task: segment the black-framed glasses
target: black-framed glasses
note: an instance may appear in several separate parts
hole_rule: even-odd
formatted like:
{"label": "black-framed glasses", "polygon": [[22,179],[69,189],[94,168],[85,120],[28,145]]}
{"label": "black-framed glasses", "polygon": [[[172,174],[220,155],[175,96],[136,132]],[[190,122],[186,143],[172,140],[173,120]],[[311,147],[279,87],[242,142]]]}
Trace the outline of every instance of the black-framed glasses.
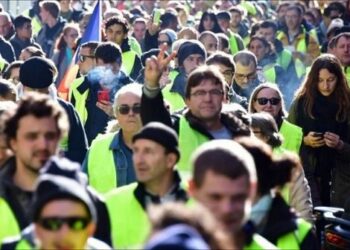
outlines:
{"label": "black-framed glasses", "polygon": [[68,225],[69,228],[74,231],[79,231],[85,229],[89,223],[90,223],[91,219],[87,217],[71,216],[73,217],[47,217],[41,218],[38,220],[38,224],[42,226],[44,228],[50,231],[57,231],[61,229],[64,224]]}
{"label": "black-framed glasses", "polygon": [[94,56],[90,55],[79,55],[79,60],[80,62],[84,62],[86,59],[87,58],[96,58]]}
{"label": "black-framed glasses", "polygon": [[213,89],[208,91],[203,90],[199,90],[194,92],[190,95],[196,97],[201,97],[201,98],[206,96],[209,93],[210,96],[221,96],[225,93],[221,90],[217,89]]}
{"label": "black-framed glasses", "polygon": [[125,115],[129,114],[131,110],[134,114],[140,114],[141,110],[141,106],[139,105],[135,105],[131,107],[131,106],[126,105],[122,105],[117,108],[117,109],[120,114]]}
{"label": "black-framed glasses", "polygon": [[279,98],[258,98],[256,99],[259,105],[265,105],[269,102],[272,105],[278,105],[280,103],[281,99]]}

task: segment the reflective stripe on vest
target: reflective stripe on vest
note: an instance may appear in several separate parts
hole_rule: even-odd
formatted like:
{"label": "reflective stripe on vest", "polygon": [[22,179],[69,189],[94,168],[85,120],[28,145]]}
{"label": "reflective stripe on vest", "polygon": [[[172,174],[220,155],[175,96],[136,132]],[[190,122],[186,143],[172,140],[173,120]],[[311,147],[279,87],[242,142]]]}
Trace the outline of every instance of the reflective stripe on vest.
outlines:
{"label": "reflective stripe on vest", "polygon": [[276,83],[276,77],[275,64],[270,64],[263,67],[263,73],[266,81],[272,83]]}
{"label": "reflective stripe on vest", "polygon": [[250,244],[243,247],[244,250],[251,250],[270,249],[278,249],[277,247],[261,236],[257,234],[254,234],[253,237],[252,241]]}
{"label": "reflective stripe on vest", "polygon": [[306,236],[312,228],[311,224],[300,218],[298,218],[297,221],[297,226],[298,228],[294,231],[284,235],[277,240],[277,247],[283,250],[286,249],[284,250],[296,249],[296,250],[300,249],[300,246],[304,240]]}
{"label": "reflective stripe on vest", "polygon": [[172,86],[172,84],[168,84],[162,89],[162,93],[165,101],[170,105],[170,112],[175,112],[173,111],[179,110],[185,107],[186,105],[184,100],[180,94],[176,92],[172,92],[170,91]]}
{"label": "reflective stripe on vest", "polygon": [[12,237],[17,235],[20,234],[20,228],[18,224],[17,220],[12,210],[7,202],[7,201],[2,198],[0,198],[0,241],[1,243],[3,239],[7,237]]}
{"label": "reflective stripe on vest", "polygon": [[187,180],[190,173],[191,173],[190,158],[194,150],[204,143],[210,140],[209,138],[202,134],[191,128],[188,122],[185,117],[181,116],[179,123],[179,139],[180,159],[177,164],[177,168],[179,171],[183,180]]}
{"label": "reflective stripe on vest", "polygon": [[87,169],[89,181],[89,184],[96,189],[99,193],[105,193],[111,190],[117,186],[117,173],[114,159],[113,150],[110,150],[110,146],[116,133],[110,133],[103,135],[99,135],[96,139],[92,141],[88,156]]}
{"label": "reflective stripe on vest", "polygon": [[122,68],[124,72],[125,72],[127,76],[131,76],[130,75],[134,66],[135,59],[136,57],[136,53],[133,51],[127,51],[122,53]]}
{"label": "reflective stripe on vest", "polygon": [[137,182],[114,190],[106,196],[106,202],[110,217],[112,234],[112,244],[114,248],[118,249],[133,248],[137,247],[139,250],[146,239],[150,230],[150,223],[147,214],[134,196],[134,192],[137,186]]}
{"label": "reflective stripe on vest", "polygon": [[278,55],[277,60],[277,64],[278,64],[285,70],[287,70],[293,58],[291,52],[285,49],[283,49]]}
{"label": "reflective stripe on vest", "polygon": [[83,83],[84,79],[84,77],[80,77],[76,79],[75,79],[71,85],[70,92],[70,101],[72,98],[72,96],[74,96],[75,102],[74,106],[78,114],[83,125],[84,125],[88,117],[88,113],[86,107],[86,101],[89,93],[89,89],[87,89],[84,93],[80,93],[77,88]]}
{"label": "reflective stripe on vest", "polygon": [[302,128],[291,123],[285,120],[283,120],[279,133],[282,134],[282,135],[284,139],[282,144],[281,147],[285,149],[293,152],[297,154],[299,154],[300,147],[302,142],[303,136]]}

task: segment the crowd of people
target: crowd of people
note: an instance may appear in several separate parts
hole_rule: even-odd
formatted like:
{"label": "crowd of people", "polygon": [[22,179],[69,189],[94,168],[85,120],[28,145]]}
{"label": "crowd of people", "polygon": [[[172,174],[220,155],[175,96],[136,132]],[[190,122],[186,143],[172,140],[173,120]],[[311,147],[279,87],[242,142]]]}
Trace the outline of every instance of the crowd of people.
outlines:
{"label": "crowd of people", "polygon": [[[320,249],[321,238],[317,235],[313,210],[317,205],[344,208],[350,194],[350,1],[190,0],[33,0],[31,8],[16,16],[0,7],[0,249],[306,249]],[[97,5],[102,9],[100,28],[101,41],[82,42]],[[80,70],[68,85],[68,93],[60,92],[75,59]]]}

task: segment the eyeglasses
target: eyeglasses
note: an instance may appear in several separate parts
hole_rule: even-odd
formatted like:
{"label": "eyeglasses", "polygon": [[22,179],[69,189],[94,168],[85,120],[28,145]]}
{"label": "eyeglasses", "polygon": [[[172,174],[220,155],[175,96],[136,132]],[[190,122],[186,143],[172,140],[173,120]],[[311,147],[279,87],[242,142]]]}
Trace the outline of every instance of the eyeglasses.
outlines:
{"label": "eyeglasses", "polygon": [[206,96],[209,93],[210,96],[221,96],[225,93],[221,90],[217,89],[213,89],[208,91],[203,90],[199,90],[194,92],[190,95],[196,97],[201,97],[201,98]]}
{"label": "eyeglasses", "polygon": [[56,231],[60,230],[63,225],[67,224],[70,229],[74,231],[79,231],[85,229],[89,223],[90,223],[91,219],[86,217],[80,217],[76,216],[78,217],[53,217],[41,218],[38,220],[38,224],[42,226],[44,228],[51,231]]}
{"label": "eyeglasses", "polygon": [[84,62],[86,59],[87,58],[96,58],[94,56],[90,55],[79,55],[79,60],[80,62]]}
{"label": "eyeglasses", "polygon": [[252,80],[256,79],[257,75],[256,72],[251,73],[246,75],[237,73],[236,72],[235,77],[238,79],[243,80],[245,78],[249,79],[247,80]]}
{"label": "eyeglasses", "polygon": [[265,105],[269,102],[272,105],[278,105],[280,103],[281,99],[279,98],[258,98],[256,99],[259,105]]}
{"label": "eyeglasses", "polygon": [[125,115],[129,114],[129,113],[131,109],[134,114],[140,114],[141,110],[141,106],[139,105],[135,105],[131,107],[127,105],[122,105],[117,108],[117,109],[120,114]]}
{"label": "eyeglasses", "polygon": [[232,70],[226,70],[222,72],[221,73],[225,76],[232,77],[234,75],[234,71]]}

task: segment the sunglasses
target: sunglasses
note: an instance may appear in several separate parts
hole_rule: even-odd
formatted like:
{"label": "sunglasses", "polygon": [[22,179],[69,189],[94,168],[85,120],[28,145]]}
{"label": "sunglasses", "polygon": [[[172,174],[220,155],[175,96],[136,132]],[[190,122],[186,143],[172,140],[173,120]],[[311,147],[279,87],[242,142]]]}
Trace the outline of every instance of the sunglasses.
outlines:
{"label": "sunglasses", "polygon": [[79,231],[85,229],[89,223],[90,223],[91,219],[86,217],[48,217],[46,218],[41,218],[38,220],[38,224],[42,226],[44,228],[50,231],[56,231],[60,230],[63,225],[67,224],[70,229],[74,231]]}
{"label": "sunglasses", "polygon": [[79,55],[79,60],[80,62],[84,62],[86,59],[87,58],[96,58],[94,56],[86,55]]}
{"label": "sunglasses", "polygon": [[122,105],[118,107],[118,112],[123,115],[125,115],[129,114],[129,113],[131,109],[134,114],[140,114],[141,110],[141,106],[139,105],[135,105],[131,107],[126,105]]}
{"label": "sunglasses", "polygon": [[258,98],[256,99],[259,105],[265,105],[269,102],[272,105],[278,105],[280,103],[281,99],[279,98]]}

